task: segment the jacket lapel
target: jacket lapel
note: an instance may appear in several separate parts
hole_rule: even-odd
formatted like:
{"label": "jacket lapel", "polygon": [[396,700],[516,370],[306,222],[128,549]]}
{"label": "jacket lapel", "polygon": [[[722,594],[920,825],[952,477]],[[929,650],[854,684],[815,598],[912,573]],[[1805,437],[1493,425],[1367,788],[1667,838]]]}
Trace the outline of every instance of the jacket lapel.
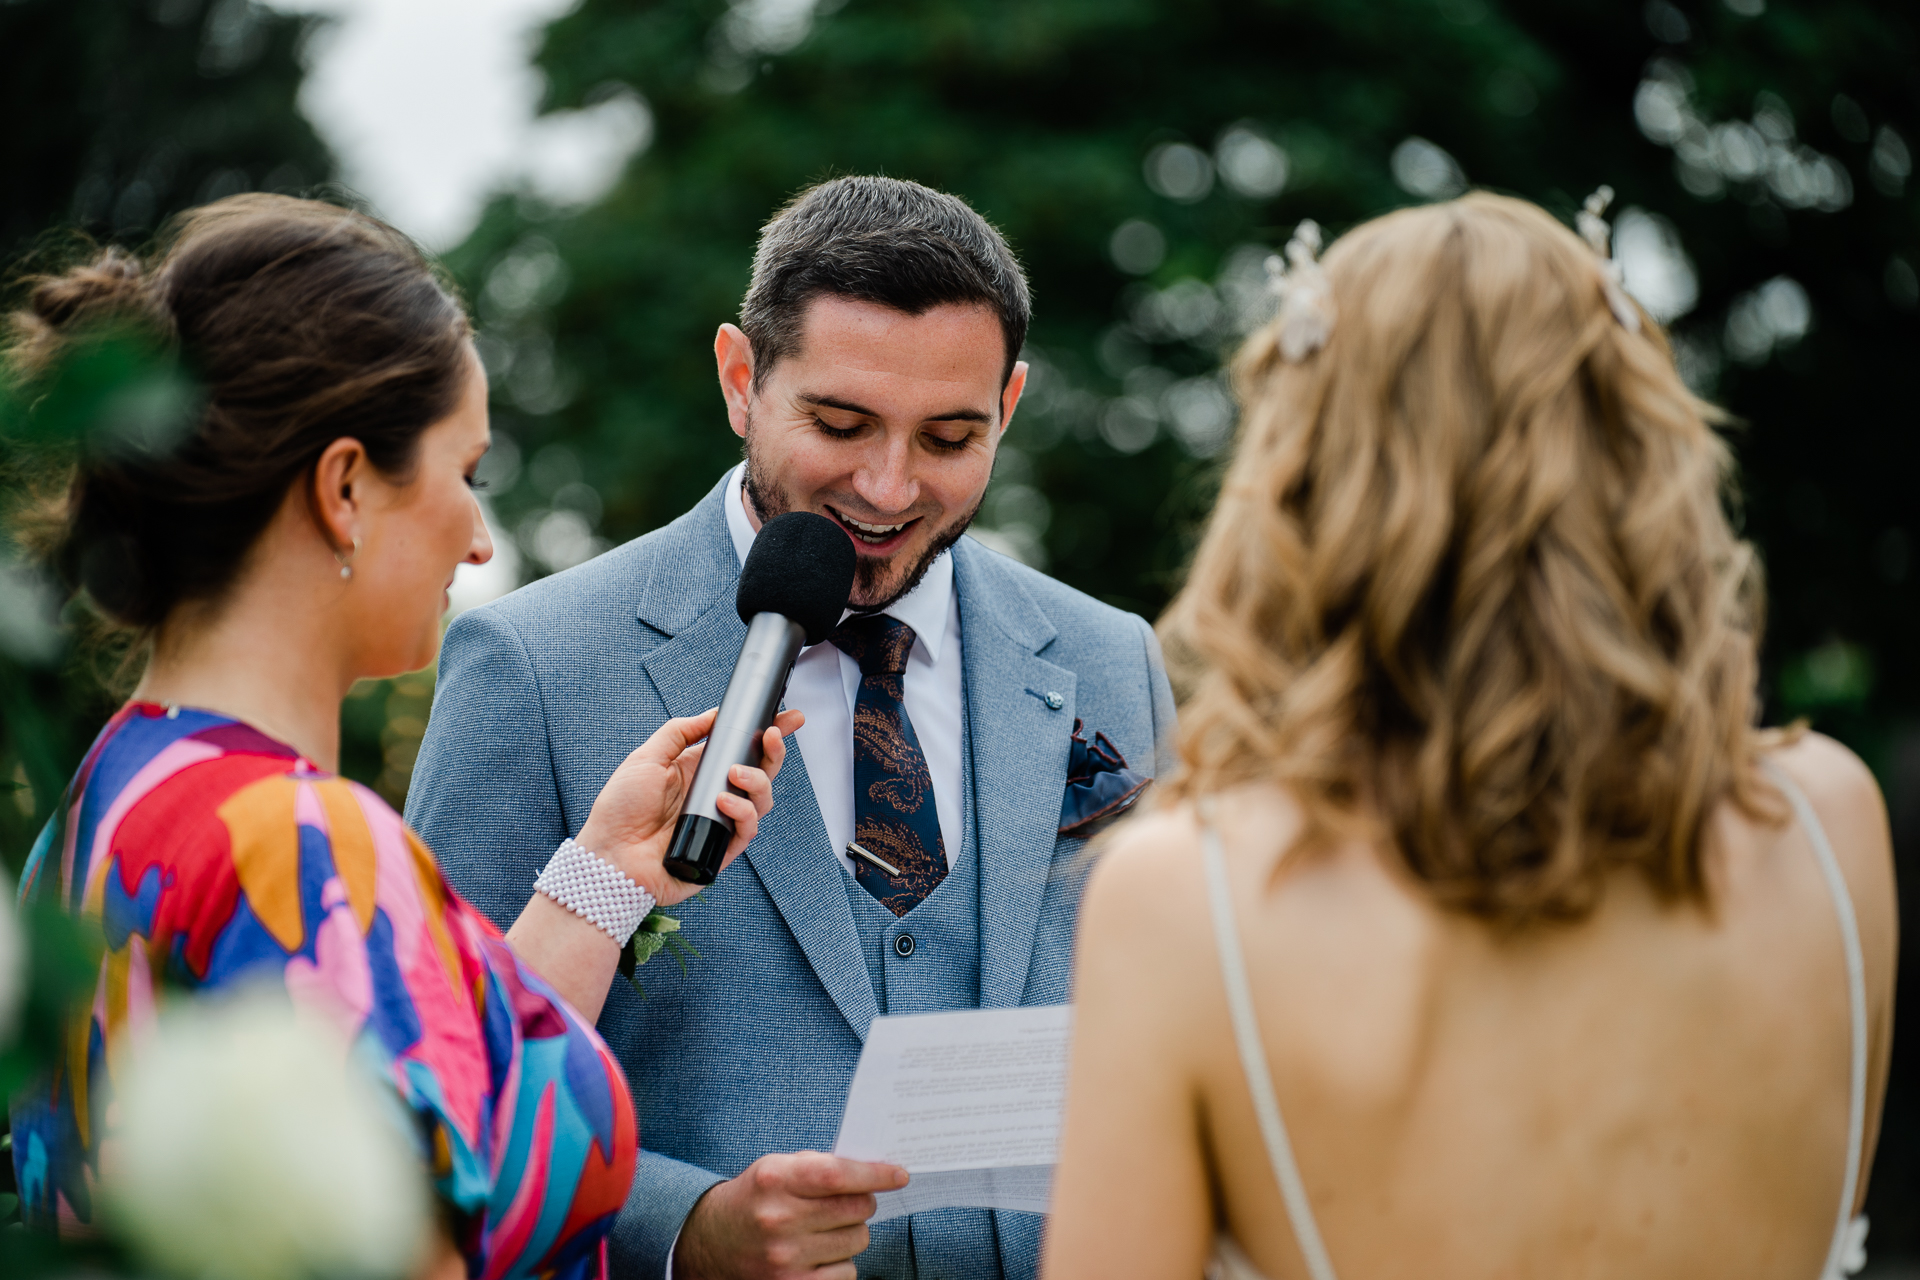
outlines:
{"label": "jacket lapel", "polygon": [[[653,576],[642,590],[638,616],[642,623],[672,637],[649,653],[642,664],[671,716],[696,715],[720,703],[746,632],[732,599],[739,568],[721,506],[727,490],[724,482],[670,529],[679,530],[679,543],[661,549]],[[841,880],[844,874],[830,846],[817,800],[795,739],[788,737],[786,763],[774,781],[774,807],[744,857],[765,888],[833,1002],[862,1041],[879,1009]]]}
{"label": "jacket lapel", "polygon": [[[1024,995],[1039,916],[1052,865],[1060,807],[1065,787],[1076,690],[1075,674],[1038,656],[1058,633],[1015,575],[968,538],[954,546],[956,589],[959,593],[966,698],[981,886],[981,1008],[1014,1007]],[[1059,695],[1059,708],[1048,706],[1048,694]]]}

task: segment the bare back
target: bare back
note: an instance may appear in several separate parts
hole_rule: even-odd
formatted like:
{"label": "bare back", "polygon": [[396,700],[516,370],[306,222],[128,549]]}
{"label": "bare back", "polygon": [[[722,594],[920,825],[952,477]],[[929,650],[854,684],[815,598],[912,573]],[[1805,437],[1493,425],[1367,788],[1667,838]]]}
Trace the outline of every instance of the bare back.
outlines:
{"label": "bare back", "polygon": [[[1840,928],[1819,865],[1799,824],[1757,824],[1728,808],[1716,815],[1708,842],[1713,908],[1662,907],[1636,878],[1621,877],[1591,920],[1500,940],[1478,921],[1438,910],[1388,855],[1364,845],[1278,863],[1299,815],[1277,791],[1223,796],[1217,818],[1262,1041],[1313,1215],[1344,1280],[1491,1275],[1814,1280],[1821,1276],[1843,1180],[1848,1129],[1850,1018]],[[1080,1032],[1049,1274],[1176,1274],[1217,1224],[1274,1280],[1305,1275],[1234,1042],[1199,878],[1199,836],[1190,814],[1168,814],[1128,834],[1089,893]],[[1780,753],[1778,762],[1812,798],[1858,905],[1870,1008],[1868,1118],[1877,1119],[1888,1055],[1895,942],[1890,850],[1877,794],[1864,770],[1849,754],[1815,738]],[[1176,1219],[1164,1252],[1110,1239],[1117,1252],[1103,1269],[1076,1242],[1077,1198],[1101,1199],[1108,1222],[1126,1220],[1113,1188],[1094,1185],[1103,1141],[1089,1129],[1114,1091],[1184,1093],[1194,1153],[1136,1151],[1134,1167],[1198,1168],[1201,1193],[1172,1184],[1149,1189]],[[1162,972],[1113,973],[1099,956],[1103,896],[1126,898],[1143,872],[1180,940],[1158,949]],[[1113,1054],[1153,1055],[1136,1069],[1113,1062],[1099,1043],[1114,1020],[1103,1009],[1100,988],[1116,979],[1133,992],[1135,1017],[1163,1022],[1165,1035],[1105,1046]]]}

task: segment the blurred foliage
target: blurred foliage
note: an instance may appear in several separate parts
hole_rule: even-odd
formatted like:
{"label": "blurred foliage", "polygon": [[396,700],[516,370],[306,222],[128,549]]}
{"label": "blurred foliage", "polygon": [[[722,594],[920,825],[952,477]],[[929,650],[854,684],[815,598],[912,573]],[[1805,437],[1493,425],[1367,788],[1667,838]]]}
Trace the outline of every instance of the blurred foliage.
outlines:
{"label": "blurred foliage", "polygon": [[314,20],[285,16],[244,0],[8,0],[0,5],[0,108],[11,125],[0,134],[0,172],[7,176],[0,208],[0,254],[10,261],[31,240],[54,226],[75,225],[91,233],[138,242],[172,211],[247,189],[301,189],[332,175],[332,158],[293,103],[300,81],[299,48]]}
{"label": "blurred foliage", "polygon": [[[11,541],[0,543],[0,763],[1,871],[18,874],[34,835],[47,819],[93,733],[125,692],[127,640],[103,628],[77,606],[64,610],[49,575]],[[57,493],[78,442],[87,437],[101,450],[147,452],[167,450],[192,420],[197,394],[171,355],[145,333],[110,327],[77,336],[60,360],[30,383],[16,384],[0,375],[0,507],[13,531],[34,523],[34,506]]]}
{"label": "blurred foliage", "polygon": [[[24,995],[15,1026],[0,1025],[0,1100],[5,1098],[44,1071],[61,1053],[72,1009],[83,1006],[98,977],[103,941],[95,924],[71,916],[59,902],[37,902],[20,909],[11,924],[24,930],[25,949]],[[75,1246],[17,1229],[20,1214],[10,1135],[0,1122],[0,1274],[12,1280],[27,1280],[31,1277],[94,1273],[104,1275],[127,1274],[119,1248],[104,1238]],[[11,877],[0,877],[0,890],[11,892]],[[0,905],[0,911],[15,911],[10,901]]]}
{"label": "blurred foliage", "polygon": [[1305,216],[1334,230],[1463,181],[1528,196],[1565,217],[1603,181],[1655,236],[1671,231],[1691,262],[1695,299],[1674,326],[1694,384],[1735,411],[1746,529],[1765,549],[1773,590],[1768,686],[1797,658],[1835,639],[1872,655],[1880,736],[1920,709],[1920,621],[1910,543],[1920,532],[1905,490],[1920,464],[1910,389],[1920,237],[1904,142],[1920,123],[1914,12],[1869,3],[1497,4],[1476,0],[1377,0],[1361,7],[1272,0],[903,0],[809,7],[803,0],[589,0],[549,29],[539,54],[553,109],[584,106],[631,85],[652,105],[656,139],[609,195],[585,211],[555,212],[525,194],[500,198],[451,262],[476,304],[497,391],[496,428],[518,446],[496,476],[494,502],[538,567],[562,566],[602,546],[657,526],[691,505],[737,455],[706,358],[714,326],[737,315],[757,226],[798,188],[836,172],[881,171],[961,193],[1004,229],[1033,274],[1035,384],[1017,419],[982,523],[1065,581],[1152,617],[1166,601],[1210,492],[1220,425],[1214,370],[1259,308],[1260,263]]}
{"label": "blurred foliage", "polygon": [[356,685],[343,704],[341,772],[371,785],[397,809],[402,807],[426,726],[434,685],[433,670],[410,673],[390,680],[364,681]]}
{"label": "blurred foliage", "polygon": [[[169,215],[206,200],[246,189],[307,190],[332,176],[333,158],[294,105],[302,74],[298,53],[317,20],[291,17],[242,0],[8,0],[0,5],[0,97],[12,125],[0,135],[0,303],[10,309],[23,299],[22,274],[61,267],[97,240],[142,246]],[[16,870],[92,737],[126,689],[118,650],[110,644],[72,644],[44,624],[57,604],[46,578],[28,569],[11,543],[0,539],[0,867]],[[0,516],[15,517],[25,499],[57,488],[59,451],[45,446],[102,414],[136,432],[177,388],[135,376],[136,351],[110,344],[91,353],[97,362],[61,383],[72,403],[45,403],[30,421],[16,404],[0,424]]]}
{"label": "blurred foliage", "polygon": [[9,1095],[58,1054],[73,1008],[83,1005],[98,979],[100,957],[104,946],[97,924],[72,915],[57,900],[30,903],[18,908],[17,923],[25,933],[27,966],[25,995],[16,1026],[0,1030],[0,1097]]}
{"label": "blurred foliage", "polygon": [[[333,160],[293,103],[302,77],[297,50],[314,24],[238,0],[8,0],[0,5],[0,98],[11,126],[0,135],[0,305],[18,305],[23,272],[57,269],[96,240],[141,245],[171,212],[247,189],[304,189],[331,176]],[[92,737],[124,691],[122,651],[110,642],[73,641],[76,618],[56,629],[60,602],[45,575],[28,566],[11,539],[0,539],[0,870],[16,873]],[[56,489],[66,448],[85,430],[100,428],[138,448],[180,402],[183,389],[169,368],[138,342],[106,341],[85,349],[31,414],[15,388],[0,386],[0,515],[12,522],[26,502]],[[54,1059],[65,1015],[97,976],[97,940],[57,907],[23,912],[29,943],[28,995],[16,1039],[0,1034],[0,1099]],[[0,1113],[0,1275],[129,1274],[125,1259],[110,1240],[65,1244],[3,1225],[18,1220],[10,1136]]]}
{"label": "blurred foliage", "polygon": [[[8,545],[0,544],[0,767],[6,770],[0,801],[0,895],[0,911],[12,916],[14,880],[92,734],[115,704],[125,646],[102,634],[76,647],[68,633],[89,630],[84,616],[68,613],[73,626],[61,627],[59,600],[45,576]],[[195,393],[170,355],[143,333],[105,327],[79,337],[58,364],[27,385],[0,376],[0,494],[12,523],[19,523],[23,505],[50,488],[83,438],[100,450],[166,450],[189,420]],[[25,998],[16,1026],[0,1015],[0,1102],[57,1061],[73,1009],[83,1007],[97,979],[102,942],[96,925],[70,915],[55,893],[31,902],[1,925],[25,925]],[[20,1229],[11,1132],[0,1110],[0,1276],[130,1275],[118,1246],[104,1238],[73,1245]],[[0,947],[0,967],[11,960]]]}
{"label": "blurred foliage", "polygon": [[[1689,380],[1735,413],[1743,527],[1762,546],[1771,585],[1765,681],[1771,719],[1803,714],[1858,747],[1883,776],[1912,886],[1920,816],[1920,516],[1907,491],[1920,468],[1913,375],[1920,324],[1920,209],[1910,149],[1920,138],[1920,44],[1913,7],[1868,0],[1375,0],[1360,5],[1258,0],[586,0],[547,30],[538,53],[552,110],[588,107],[631,89],[650,105],[654,139],[609,193],[586,208],[556,209],[525,190],[500,196],[449,262],[475,307],[495,396],[496,450],[485,465],[495,511],[534,574],[564,567],[679,515],[737,458],[707,356],[715,326],[736,316],[758,227],[793,192],[834,173],[887,172],[962,194],[1004,230],[1033,275],[1035,380],[1011,431],[981,523],[989,538],[1078,587],[1152,617],[1166,601],[1209,501],[1229,420],[1219,363],[1263,307],[1261,263],[1306,216],[1337,233],[1369,216],[1472,184],[1530,197],[1564,218],[1602,181],[1617,190],[1620,239],[1665,252],[1668,270],[1628,283],[1663,300]],[[328,177],[331,161],[293,109],[300,42],[311,24],[230,0],[17,0],[0,4],[0,44],[16,126],[1,143],[0,250],[69,223],[137,244],[167,211],[241,186],[296,187]],[[0,559],[0,787],[0,852],[14,866],[111,703],[76,650],[18,639],[14,601],[45,602],[45,588]],[[432,688],[425,674],[363,686],[346,702],[343,768],[400,802]],[[1920,1088],[1903,1045],[1874,1189],[1875,1245],[1920,1255]]]}

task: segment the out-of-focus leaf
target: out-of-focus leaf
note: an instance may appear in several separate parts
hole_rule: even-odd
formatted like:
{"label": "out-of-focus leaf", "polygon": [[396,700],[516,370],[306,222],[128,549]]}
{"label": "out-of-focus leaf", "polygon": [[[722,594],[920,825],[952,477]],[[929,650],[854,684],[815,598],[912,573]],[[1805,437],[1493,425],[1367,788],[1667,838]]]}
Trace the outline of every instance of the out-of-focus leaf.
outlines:
{"label": "out-of-focus leaf", "polygon": [[0,654],[28,666],[44,667],[55,661],[64,650],[65,636],[59,624],[59,597],[46,578],[0,549]]}
{"label": "out-of-focus leaf", "polygon": [[166,346],[128,326],[104,327],[74,343],[55,368],[29,387],[13,387],[0,401],[0,431],[21,445],[40,446],[85,442],[106,453],[164,456],[191,426],[200,401],[195,386]]}
{"label": "out-of-focus leaf", "polygon": [[75,917],[57,905],[29,902],[21,906],[20,915],[27,937],[27,988],[14,1043],[0,1050],[0,1097],[7,1097],[60,1056],[67,1019],[83,1005],[96,984],[104,943],[97,927]]}

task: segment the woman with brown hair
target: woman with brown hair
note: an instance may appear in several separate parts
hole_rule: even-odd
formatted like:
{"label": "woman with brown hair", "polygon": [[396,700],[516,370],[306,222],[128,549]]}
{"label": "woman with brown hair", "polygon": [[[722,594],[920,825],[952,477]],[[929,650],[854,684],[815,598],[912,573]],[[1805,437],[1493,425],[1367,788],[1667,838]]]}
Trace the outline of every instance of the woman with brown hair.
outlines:
{"label": "woman with brown hair", "polygon": [[1532,204],[1478,194],[1373,220],[1340,239],[1321,266],[1296,242],[1280,314],[1238,357],[1243,423],[1221,495],[1186,584],[1160,627],[1183,690],[1179,767],[1153,815],[1120,832],[1088,886],[1080,934],[1073,1075],[1045,1269],[1054,1279],[1195,1276],[1328,1278],[1546,1276],[1813,1280],[1859,1266],[1862,1203],[1888,1065],[1897,926],[1887,819],[1872,776],[1845,748],[1812,733],[1756,731],[1757,566],[1720,505],[1730,466],[1714,410],[1687,392],[1663,338],[1589,246]]}
{"label": "woman with brown hair", "polygon": [[[132,633],[146,664],[134,696],[101,732],[28,860],[21,892],[98,920],[107,939],[97,997],[74,1021],[67,1060],[12,1104],[13,1159],[27,1221],[68,1231],[96,1223],[95,1193],[113,1184],[113,1080],[141,1050],[165,992],[209,993],[265,981],[339,1033],[341,1063],[372,1064],[404,1104],[447,1228],[437,1257],[379,1260],[383,1268],[494,1277],[604,1277],[607,1233],[632,1181],[639,1138],[622,1071],[593,1028],[626,942],[649,910],[693,891],[664,872],[662,858],[712,714],[670,722],[625,760],[535,884],[537,892],[506,938],[448,888],[427,850],[377,795],[337,775],[340,701],[355,681],[420,668],[433,661],[454,570],[493,552],[472,485],[489,440],[487,386],[464,310],[405,236],[351,209],[253,194],[188,212],[170,230],[151,265],[116,249],[66,273],[34,280],[5,355],[7,377],[34,393],[102,335],[131,332],[173,354],[199,394],[172,437],[132,441],[103,432],[83,443],[72,481],[42,535],[43,552],[103,616]],[[733,856],[751,840],[797,715],[784,715],[765,740],[767,768],[732,770]]]}

